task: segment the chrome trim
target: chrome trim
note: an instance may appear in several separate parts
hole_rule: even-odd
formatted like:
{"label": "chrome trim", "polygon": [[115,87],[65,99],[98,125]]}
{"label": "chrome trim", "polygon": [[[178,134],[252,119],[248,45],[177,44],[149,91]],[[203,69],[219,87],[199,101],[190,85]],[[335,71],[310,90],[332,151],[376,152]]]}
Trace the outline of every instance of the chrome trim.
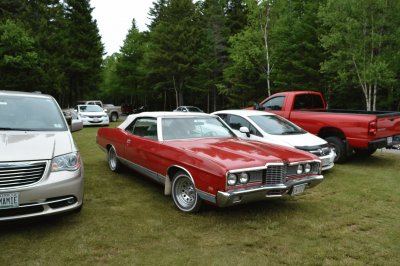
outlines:
{"label": "chrome trim", "polygon": [[165,183],[165,179],[166,177],[146,168],[132,162],[121,157],[116,157],[125,165],[142,174],[147,176],[156,181],[163,184]]}
{"label": "chrome trim", "polygon": [[209,202],[216,204],[217,202],[216,196],[212,194],[205,192],[196,188],[196,190],[200,198]]}
{"label": "chrome trim", "polygon": [[324,179],[322,175],[315,175],[313,176],[306,177],[299,180],[293,180],[286,183],[288,184],[281,184],[273,186],[262,186],[254,188],[250,188],[233,190],[226,192],[218,191],[216,199],[217,200],[216,204],[220,207],[225,207],[245,203],[255,201],[262,200],[273,197],[281,197],[289,193],[292,189],[294,185],[307,184],[306,189],[311,188],[321,183]]}
{"label": "chrome trim", "polygon": [[41,202],[37,203],[27,204],[22,205],[14,209],[24,208],[28,207],[41,206],[55,203],[60,202],[67,201],[75,198],[72,196],[70,196],[65,198],[54,200]]}
{"label": "chrome trim", "polygon": [[288,166],[300,165],[301,164],[312,163],[316,162],[320,164],[321,164],[321,160],[313,159],[315,160],[310,160],[297,162],[293,162],[288,164]]}
{"label": "chrome trim", "polygon": [[[194,180],[192,176],[189,171],[185,168],[181,166],[176,165],[172,165],[168,167],[166,173],[168,173],[169,169],[173,167],[176,167],[181,169],[185,171],[189,176],[191,180],[195,187],[196,187],[195,181]],[[172,178],[171,176],[170,178]]]}
{"label": "chrome trim", "polygon": [[[15,186],[1,187],[0,186],[0,191],[4,190],[17,189],[24,188],[32,186],[34,186],[40,182],[45,177],[49,175],[51,164],[51,160],[40,160],[36,161],[31,161],[11,162],[0,162],[0,171],[2,171],[13,170],[8,167],[18,166],[22,167],[26,166],[27,167],[31,167],[35,165],[36,164],[44,164],[44,168],[41,177],[35,182],[21,185],[15,184]],[[0,173],[0,177],[4,175]],[[33,179],[31,178],[26,178],[29,179]],[[0,178],[0,182],[1,184],[1,180]]]}

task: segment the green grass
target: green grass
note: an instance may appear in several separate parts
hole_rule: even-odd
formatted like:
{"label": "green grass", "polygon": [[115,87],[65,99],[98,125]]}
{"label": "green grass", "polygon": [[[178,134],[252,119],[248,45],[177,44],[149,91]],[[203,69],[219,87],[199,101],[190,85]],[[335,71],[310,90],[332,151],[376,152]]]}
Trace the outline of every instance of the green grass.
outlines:
{"label": "green grass", "polygon": [[98,128],[86,128],[73,134],[84,160],[85,174],[85,202],[81,213],[20,222],[0,223],[0,265],[220,265],[273,265],[280,264],[303,265],[398,265],[400,257],[400,156],[379,151],[370,158],[355,159],[344,165],[337,165],[325,175],[324,182],[299,197],[276,199],[228,208],[206,207],[198,214],[192,215],[184,214],[176,209],[171,198],[163,195],[162,187],[142,176],[130,171],[117,175],[108,170],[105,155],[96,145],[95,136]]}

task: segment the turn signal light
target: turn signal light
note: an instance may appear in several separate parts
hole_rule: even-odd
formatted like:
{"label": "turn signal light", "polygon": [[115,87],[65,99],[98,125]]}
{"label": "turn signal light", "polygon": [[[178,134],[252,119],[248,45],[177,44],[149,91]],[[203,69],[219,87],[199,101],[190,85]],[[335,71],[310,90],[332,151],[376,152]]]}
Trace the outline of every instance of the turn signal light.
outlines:
{"label": "turn signal light", "polygon": [[376,136],[377,132],[377,122],[375,121],[371,121],[370,123],[369,121],[368,134],[370,136]]}

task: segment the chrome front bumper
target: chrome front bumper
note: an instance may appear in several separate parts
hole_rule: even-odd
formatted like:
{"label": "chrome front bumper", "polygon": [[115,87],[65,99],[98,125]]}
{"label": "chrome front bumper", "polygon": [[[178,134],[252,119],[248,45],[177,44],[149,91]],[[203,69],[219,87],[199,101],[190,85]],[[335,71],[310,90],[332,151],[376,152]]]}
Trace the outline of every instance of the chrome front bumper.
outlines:
{"label": "chrome front bumper", "polygon": [[47,169],[44,177],[38,182],[34,184],[26,186],[14,188],[0,189],[0,194],[5,193],[19,193],[19,206],[15,208],[0,209],[0,221],[14,220],[42,216],[49,215],[71,211],[78,209],[82,206],[83,202],[84,186],[84,170],[82,165],[80,169],[73,171],[51,172]]}
{"label": "chrome front bumper", "polygon": [[246,203],[250,202],[263,200],[268,198],[277,197],[281,197],[291,192],[294,186],[304,184],[306,184],[306,189],[311,188],[317,185],[323,181],[323,175],[316,175],[298,180],[290,181],[285,184],[276,185],[272,186],[262,186],[255,188],[251,188],[236,190],[226,192],[218,191],[216,199],[216,204],[220,207],[224,207]]}

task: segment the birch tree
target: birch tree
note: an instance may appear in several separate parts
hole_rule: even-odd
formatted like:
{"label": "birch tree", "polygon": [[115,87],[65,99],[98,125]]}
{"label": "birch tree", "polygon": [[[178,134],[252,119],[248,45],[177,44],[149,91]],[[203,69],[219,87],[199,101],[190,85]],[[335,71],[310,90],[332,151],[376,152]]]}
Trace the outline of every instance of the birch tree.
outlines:
{"label": "birch tree", "polygon": [[386,56],[387,52],[386,49],[393,49],[393,37],[396,33],[398,25],[395,25],[392,19],[399,5],[397,1],[381,0],[328,0],[325,6],[321,7],[319,15],[327,32],[321,37],[321,42],[328,54],[328,59],[322,63],[321,70],[326,73],[335,73],[341,80],[346,81],[350,80],[357,84],[361,88],[365,104],[367,110],[376,110],[376,103],[378,91],[394,81],[395,74],[391,66],[390,58]]}

